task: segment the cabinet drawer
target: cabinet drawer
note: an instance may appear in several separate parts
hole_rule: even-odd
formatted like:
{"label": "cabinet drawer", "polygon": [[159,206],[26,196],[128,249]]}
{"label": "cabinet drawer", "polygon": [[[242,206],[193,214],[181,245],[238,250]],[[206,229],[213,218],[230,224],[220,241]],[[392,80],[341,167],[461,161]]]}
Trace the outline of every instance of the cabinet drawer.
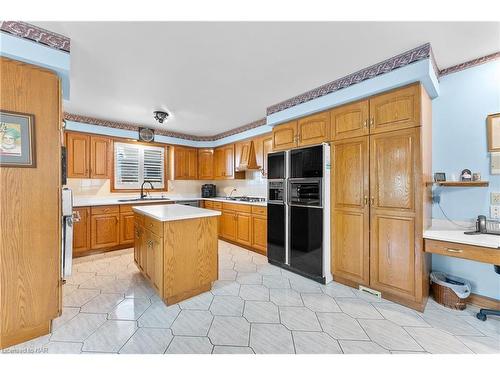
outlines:
{"label": "cabinet drawer", "polygon": [[96,215],[112,213],[119,213],[119,206],[117,205],[111,205],[107,206],[101,206],[91,207],[91,213],[92,215]]}
{"label": "cabinet drawer", "polygon": [[134,222],[140,226],[144,226],[145,221],[145,217],[146,216],[135,213],[134,216]]}
{"label": "cabinet drawer", "polygon": [[267,207],[263,206],[251,206],[251,210],[252,214],[264,216],[267,216]]}
{"label": "cabinet drawer", "polygon": [[144,224],[145,228],[149,230],[155,234],[161,237],[163,237],[163,223],[159,221],[153,219],[147,216],[145,216],[145,220]]}
{"label": "cabinet drawer", "polygon": [[225,210],[229,210],[238,212],[249,213],[251,212],[251,206],[249,205],[239,204],[227,203],[223,203],[222,205],[222,209]]}
{"label": "cabinet drawer", "polygon": [[203,201],[204,205],[204,208],[209,209],[213,209],[214,207],[213,202],[211,201]]}
{"label": "cabinet drawer", "polygon": [[213,205],[212,206],[214,210],[222,210],[222,203],[220,202],[213,202],[212,200]]}
{"label": "cabinet drawer", "polygon": [[500,250],[491,248],[443,241],[425,239],[425,250],[426,252],[466,259],[472,260],[484,263],[495,264],[500,264]]}
{"label": "cabinet drawer", "polygon": [[132,205],[120,205],[119,208],[120,213],[131,213],[133,212]]}

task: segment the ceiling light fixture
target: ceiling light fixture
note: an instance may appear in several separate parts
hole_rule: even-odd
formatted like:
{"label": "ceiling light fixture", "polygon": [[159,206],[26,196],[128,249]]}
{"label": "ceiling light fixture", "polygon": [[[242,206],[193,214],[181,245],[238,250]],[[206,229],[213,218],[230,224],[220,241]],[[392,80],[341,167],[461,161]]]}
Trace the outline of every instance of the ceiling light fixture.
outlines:
{"label": "ceiling light fixture", "polygon": [[154,118],[161,124],[169,117],[169,113],[168,113],[164,111],[154,111],[153,114],[154,114]]}

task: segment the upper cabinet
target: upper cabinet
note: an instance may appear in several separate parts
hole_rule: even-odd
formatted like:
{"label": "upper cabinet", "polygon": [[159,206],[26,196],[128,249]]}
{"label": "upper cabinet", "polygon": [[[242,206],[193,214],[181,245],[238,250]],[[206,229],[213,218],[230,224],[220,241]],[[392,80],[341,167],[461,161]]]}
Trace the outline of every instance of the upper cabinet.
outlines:
{"label": "upper cabinet", "polygon": [[292,121],[287,123],[275,126],[272,132],[272,145],[274,151],[285,150],[296,147],[297,143],[297,121]]}
{"label": "upper cabinet", "polygon": [[369,102],[370,120],[370,133],[372,134],[413,127],[420,125],[420,117],[421,89],[419,84],[413,84],[413,85],[398,89],[370,98]]}
{"label": "upper cabinet", "polygon": [[209,148],[203,149],[198,149],[198,179],[203,180],[210,180],[214,179],[214,150]]}
{"label": "upper cabinet", "polygon": [[232,144],[220,147],[219,147],[214,150],[214,179],[238,179],[245,178],[245,172],[235,172],[235,159],[234,155],[235,149],[235,144]]}
{"label": "upper cabinet", "polygon": [[293,121],[283,124],[275,126],[272,133],[272,139],[273,151],[283,150],[310,145],[319,144],[329,140],[330,135],[330,117],[329,112],[321,112],[323,113],[316,114],[302,118],[297,121]]}
{"label": "upper cabinet", "polygon": [[331,116],[331,139],[338,140],[366,135],[369,133],[369,100],[365,100],[335,108],[330,112]]}
{"label": "upper cabinet", "polygon": [[259,137],[254,139],[248,140],[236,143],[235,146],[235,171],[256,170],[261,169],[261,165],[257,161],[256,152],[256,148],[255,143],[259,141]]}
{"label": "upper cabinet", "polygon": [[297,125],[297,146],[300,147],[310,145],[319,144],[329,140],[330,126],[330,116],[329,112],[324,112],[305,117],[298,120]]}
{"label": "upper cabinet", "polygon": [[196,148],[192,148],[173,146],[170,153],[172,160],[171,167],[173,167],[172,175],[174,180],[193,180],[197,179],[198,167],[198,152]]}
{"label": "upper cabinet", "polygon": [[273,139],[272,134],[266,134],[261,136],[254,139],[255,152],[257,165],[261,166],[261,172],[263,177],[266,178],[267,176],[267,156],[273,149]]}
{"label": "upper cabinet", "polygon": [[67,157],[67,177],[72,178],[92,178],[105,179],[110,178],[111,172],[111,167],[112,143],[110,138],[79,133],[68,132],[66,135]]}

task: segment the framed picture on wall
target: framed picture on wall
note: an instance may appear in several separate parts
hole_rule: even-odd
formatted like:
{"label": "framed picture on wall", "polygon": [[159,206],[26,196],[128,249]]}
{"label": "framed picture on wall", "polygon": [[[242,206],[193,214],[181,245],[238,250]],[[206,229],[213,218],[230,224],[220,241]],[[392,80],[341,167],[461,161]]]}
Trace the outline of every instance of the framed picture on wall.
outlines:
{"label": "framed picture on wall", "polygon": [[487,118],[488,144],[488,152],[500,152],[500,113],[496,113],[488,116]]}
{"label": "framed picture on wall", "polygon": [[0,167],[36,167],[34,131],[34,115],[19,113],[0,110]]}

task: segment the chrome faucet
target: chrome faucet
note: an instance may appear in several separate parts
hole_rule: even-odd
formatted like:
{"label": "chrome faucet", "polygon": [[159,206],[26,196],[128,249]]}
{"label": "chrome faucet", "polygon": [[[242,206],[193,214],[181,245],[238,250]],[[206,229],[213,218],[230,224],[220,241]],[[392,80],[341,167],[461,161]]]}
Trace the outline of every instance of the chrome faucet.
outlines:
{"label": "chrome faucet", "polygon": [[235,188],[233,188],[228,197],[228,198],[232,198],[231,197],[234,191],[235,192],[238,190]]}
{"label": "chrome faucet", "polygon": [[141,187],[140,198],[143,199],[147,196],[147,192],[145,195],[144,190],[144,185],[147,183],[149,183],[150,187],[154,190],[154,189],[153,185],[151,181],[147,181],[145,180],[141,185]]}

